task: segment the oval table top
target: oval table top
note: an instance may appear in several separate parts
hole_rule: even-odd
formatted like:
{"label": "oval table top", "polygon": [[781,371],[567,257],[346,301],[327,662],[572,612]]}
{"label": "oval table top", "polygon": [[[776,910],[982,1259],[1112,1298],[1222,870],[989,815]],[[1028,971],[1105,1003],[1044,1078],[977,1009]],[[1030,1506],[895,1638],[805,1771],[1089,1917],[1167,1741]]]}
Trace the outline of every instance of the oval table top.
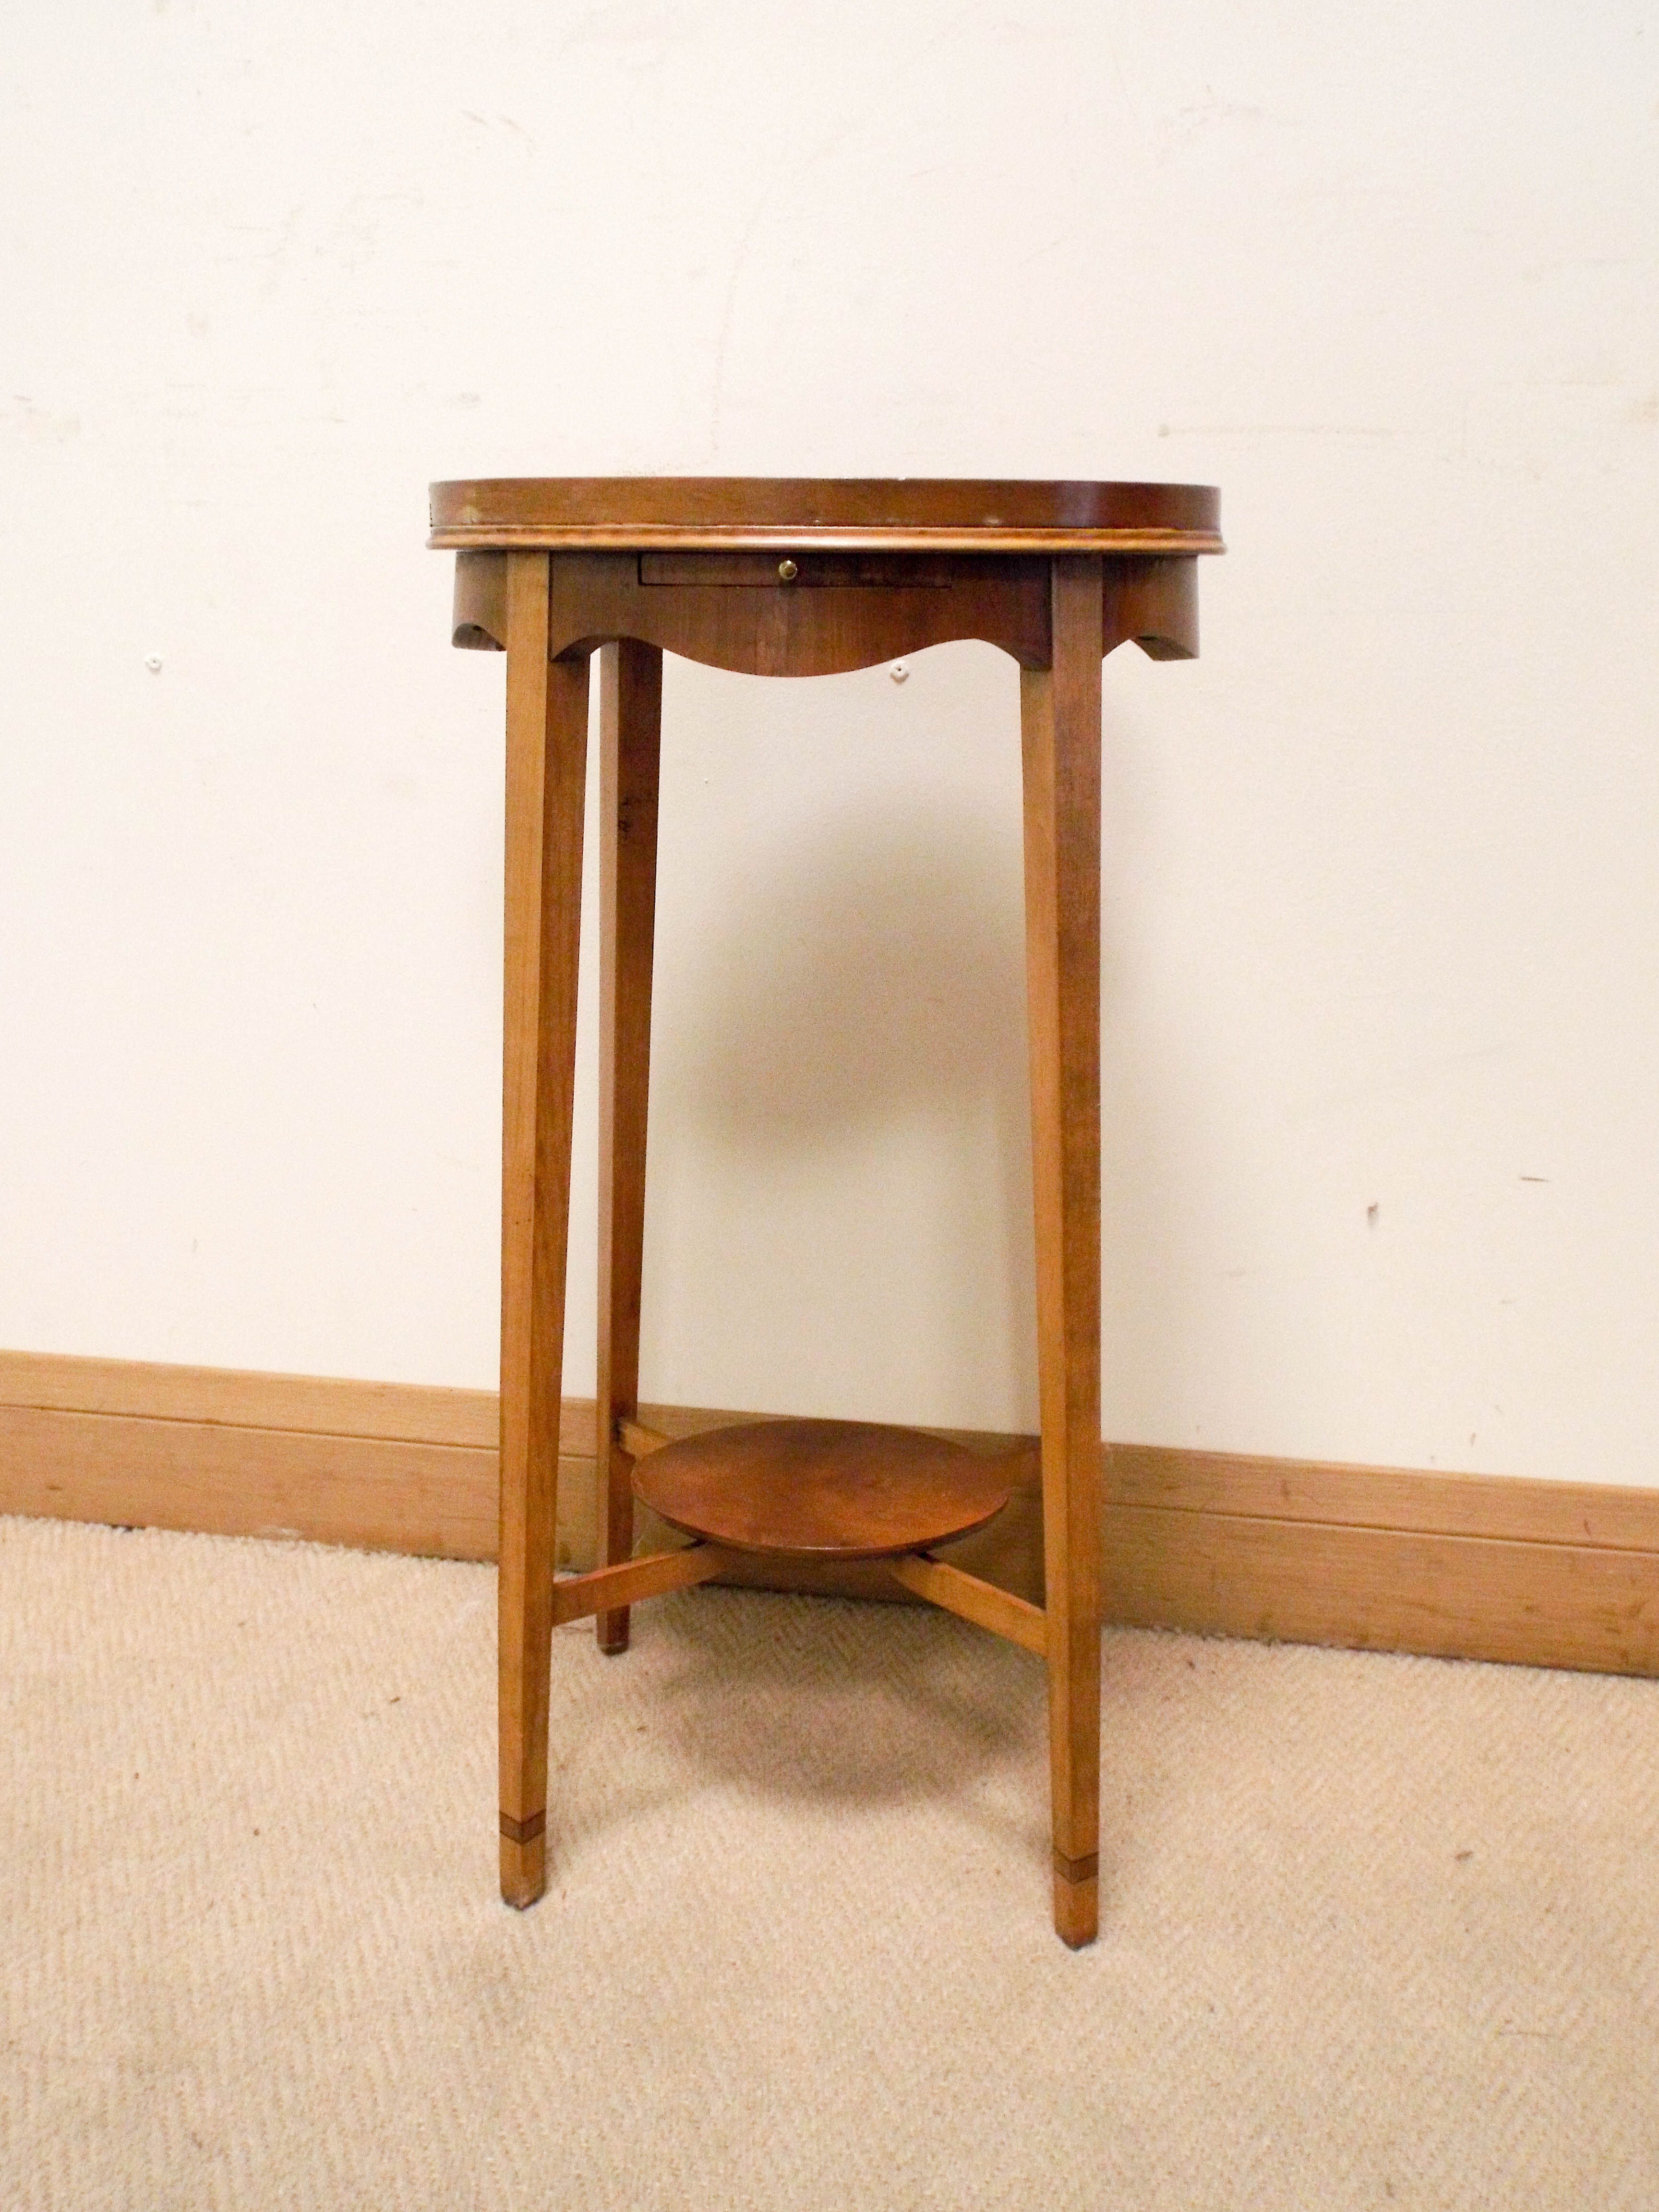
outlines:
{"label": "oval table top", "polygon": [[765,550],[816,547],[850,550],[1188,556],[1223,552],[1216,488],[1185,484],[1010,480],[622,477],[567,478],[501,478],[438,483],[430,486],[431,548],[441,550]]}

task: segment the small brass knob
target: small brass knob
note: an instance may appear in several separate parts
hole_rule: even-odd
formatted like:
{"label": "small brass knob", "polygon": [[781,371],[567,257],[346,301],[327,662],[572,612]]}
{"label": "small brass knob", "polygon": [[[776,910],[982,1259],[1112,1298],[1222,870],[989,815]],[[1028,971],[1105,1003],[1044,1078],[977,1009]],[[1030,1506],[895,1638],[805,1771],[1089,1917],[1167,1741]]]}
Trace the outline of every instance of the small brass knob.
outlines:
{"label": "small brass knob", "polygon": [[778,574],[781,580],[787,583],[794,580],[799,573],[797,563],[792,559],[786,557],[778,563]]}

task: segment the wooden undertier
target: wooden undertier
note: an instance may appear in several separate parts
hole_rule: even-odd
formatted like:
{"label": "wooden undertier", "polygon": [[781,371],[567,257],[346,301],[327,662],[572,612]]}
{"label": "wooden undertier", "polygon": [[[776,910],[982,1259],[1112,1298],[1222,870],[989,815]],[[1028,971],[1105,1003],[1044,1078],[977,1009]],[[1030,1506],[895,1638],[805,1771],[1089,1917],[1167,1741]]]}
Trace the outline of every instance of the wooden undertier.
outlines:
{"label": "wooden undertier", "polygon": [[1012,1490],[1011,1470],[947,1440],[903,1427],[826,1419],[781,1419],[714,1430],[664,1444],[635,1464],[635,1494],[671,1525],[697,1539],[744,1551],[854,1560],[894,1557],[964,1535],[990,1521],[1006,1504]]}
{"label": "wooden undertier", "polygon": [[619,1423],[618,1443],[635,1461],[635,1493],[665,1522],[694,1539],[687,1549],[653,1554],[559,1581],[553,1594],[555,1626],[691,1586],[730,1570],[744,1554],[810,1559],[879,1562],[909,1591],[1044,1656],[1048,1646],[1045,1611],[933,1556],[933,1547],[986,1526],[1010,1500],[1013,1463],[985,1456],[929,1434],[883,1425],[808,1419],[779,1419],[720,1428],[674,1441],[634,1421]]}

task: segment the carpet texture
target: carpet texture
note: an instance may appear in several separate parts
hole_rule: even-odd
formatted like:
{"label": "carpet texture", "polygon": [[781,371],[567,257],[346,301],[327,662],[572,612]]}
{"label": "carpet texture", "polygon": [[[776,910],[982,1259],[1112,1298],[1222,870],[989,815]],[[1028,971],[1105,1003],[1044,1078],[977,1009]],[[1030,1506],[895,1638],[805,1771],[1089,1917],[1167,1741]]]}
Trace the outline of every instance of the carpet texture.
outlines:
{"label": "carpet texture", "polygon": [[1049,1931],[1041,1668],[963,1623],[928,1611],[702,1589],[640,1609],[630,1656],[603,1661],[585,1624],[555,1635],[553,1883],[542,1905],[520,1917],[495,1897],[492,1569],[309,1547],[0,1520],[0,1663],[6,1700],[0,1845],[0,2200],[11,2212],[106,2208],[962,2208],[1278,2212],[1367,2207],[1644,2209],[1659,2203],[1659,1683],[1118,1632],[1107,1638],[1102,1940],[1073,1956]]}

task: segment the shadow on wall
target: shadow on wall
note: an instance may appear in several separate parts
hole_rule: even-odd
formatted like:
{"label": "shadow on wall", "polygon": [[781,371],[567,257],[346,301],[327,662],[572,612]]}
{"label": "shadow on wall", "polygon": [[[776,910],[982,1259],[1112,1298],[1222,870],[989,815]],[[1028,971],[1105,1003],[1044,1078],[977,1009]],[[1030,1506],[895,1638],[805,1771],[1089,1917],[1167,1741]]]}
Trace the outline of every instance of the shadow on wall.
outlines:
{"label": "shadow on wall", "polygon": [[[807,1194],[841,1218],[848,1239],[834,1255],[796,1243],[793,1223],[770,1219],[775,1273],[806,1308],[826,1291],[831,1310],[850,1279],[867,1333],[892,1348],[885,1383],[916,1418],[949,1419],[915,1404],[916,1389],[936,1405],[961,1395],[952,1381],[988,1359],[1004,1373],[996,1398],[1035,1413],[1036,1372],[1022,906],[1018,845],[935,791],[896,799],[866,792],[853,806],[791,823],[787,836],[769,838],[708,902],[708,925],[675,966],[673,1026],[677,1040],[664,1115],[738,1191]],[[919,1340],[936,1346],[927,1384],[905,1369]]]}

